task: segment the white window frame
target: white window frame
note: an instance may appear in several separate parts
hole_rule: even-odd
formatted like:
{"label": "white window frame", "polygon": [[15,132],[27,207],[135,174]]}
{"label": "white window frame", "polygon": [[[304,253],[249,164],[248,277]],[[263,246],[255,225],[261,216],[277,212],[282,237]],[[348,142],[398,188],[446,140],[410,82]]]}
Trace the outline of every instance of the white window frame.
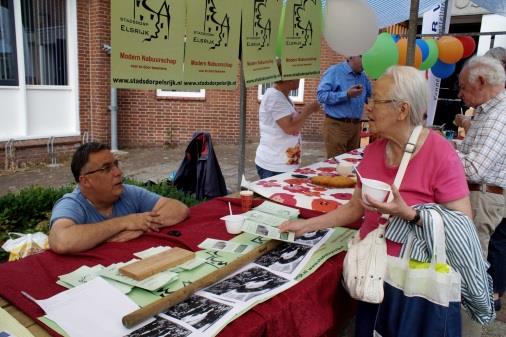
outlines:
{"label": "white window frame", "polygon": [[[25,77],[25,69],[23,33],[21,9],[21,0],[13,0],[14,12],[15,34],[17,55],[18,77],[18,86],[0,86],[0,91],[16,91],[20,100],[20,104],[16,113],[19,113],[24,121],[24,127],[17,129],[17,134],[6,137],[0,137],[0,141],[5,141],[9,139],[22,140],[38,139],[48,137],[61,137],[76,136],[80,135],[79,98],[78,54],[77,13],[77,0],[65,0],[65,9],[67,29],[67,85],[56,86],[50,85],[27,85]],[[58,91],[60,92],[71,91],[71,111],[67,113],[73,115],[74,123],[70,129],[57,131],[45,131],[34,134],[28,131],[28,91]]]}
{"label": "white window frame", "polygon": [[[301,78],[299,84],[298,91],[298,95],[296,96],[291,95],[289,96],[291,100],[295,103],[300,104],[304,103],[304,87],[305,79]],[[259,103],[262,100],[263,96],[262,91],[264,83],[260,85],[258,85],[258,99]]]}
{"label": "white window frame", "polygon": [[165,90],[161,89],[157,89],[156,93],[158,98],[159,97],[164,97],[181,98],[185,98],[204,99],[206,96],[206,90],[201,88],[199,92],[177,91]]}

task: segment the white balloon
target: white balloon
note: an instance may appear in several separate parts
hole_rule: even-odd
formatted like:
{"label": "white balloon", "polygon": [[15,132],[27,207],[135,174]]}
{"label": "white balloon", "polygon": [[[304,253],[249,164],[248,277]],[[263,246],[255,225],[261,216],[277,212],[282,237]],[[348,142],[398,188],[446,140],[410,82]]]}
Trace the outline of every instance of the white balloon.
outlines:
{"label": "white balloon", "polygon": [[329,46],[338,53],[348,56],[354,56],[363,54],[372,46],[376,39],[379,30],[377,17],[373,9],[367,3],[362,0],[328,0],[325,22],[324,36]]}

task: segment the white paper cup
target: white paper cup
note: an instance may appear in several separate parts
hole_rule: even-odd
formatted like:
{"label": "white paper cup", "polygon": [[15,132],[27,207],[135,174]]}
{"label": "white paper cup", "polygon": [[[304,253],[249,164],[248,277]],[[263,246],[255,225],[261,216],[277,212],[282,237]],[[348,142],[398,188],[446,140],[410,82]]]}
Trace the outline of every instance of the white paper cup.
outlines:
{"label": "white paper cup", "polygon": [[244,216],[239,214],[235,215],[228,215],[221,218],[220,219],[225,221],[226,228],[228,233],[231,234],[237,234],[241,233],[244,220]]}
{"label": "white paper cup", "polygon": [[362,200],[366,205],[370,205],[369,204],[366,199],[366,195],[373,199],[383,202],[386,201],[387,196],[391,191],[391,186],[381,181],[372,179],[363,178],[361,179],[362,185]]}
{"label": "white paper cup", "polygon": [[354,165],[353,163],[344,161],[345,162],[342,162],[338,163],[336,169],[339,174],[343,176],[347,176],[353,173],[354,169]]}

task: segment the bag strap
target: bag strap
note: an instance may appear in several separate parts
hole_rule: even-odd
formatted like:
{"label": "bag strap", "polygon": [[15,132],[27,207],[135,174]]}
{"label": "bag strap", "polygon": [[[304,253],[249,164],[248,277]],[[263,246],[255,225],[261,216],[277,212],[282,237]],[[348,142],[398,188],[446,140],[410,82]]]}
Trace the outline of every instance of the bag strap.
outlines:
{"label": "bag strap", "polygon": [[[417,125],[412,132],[404,149],[404,153],[402,159],[395,177],[393,185],[397,188],[399,188],[401,184],[408,166],[410,160],[412,155],[416,150],[416,145],[419,137],[423,128],[421,125]],[[390,193],[388,197],[387,202],[391,202],[393,199],[393,193]],[[382,214],[383,219],[388,219],[391,215]]]}

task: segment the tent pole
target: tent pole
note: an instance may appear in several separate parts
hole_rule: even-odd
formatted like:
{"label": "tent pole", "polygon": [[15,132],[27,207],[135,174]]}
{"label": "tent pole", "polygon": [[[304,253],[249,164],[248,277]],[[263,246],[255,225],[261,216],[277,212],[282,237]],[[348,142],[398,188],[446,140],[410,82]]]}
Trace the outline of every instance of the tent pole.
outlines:
{"label": "tent pole", "polygon": [[407,59],[406,64],[410,66],[415,66],[415,58],[416,36],[418,22],[419,0],[411,0],[410,10],[410,14],[408,30],[407,53]]}
{"label": "tent pole", "polygon": [[243,63],[241,59],[240,68],[240,123],[239,132],[240,138],[239,140],[240,146],[238,162],[237,183],[237,190],[240,190],[241,184],[241,180],[244,173],[245,163],[245,152],[246,130],[246,88],[244,75]]}

